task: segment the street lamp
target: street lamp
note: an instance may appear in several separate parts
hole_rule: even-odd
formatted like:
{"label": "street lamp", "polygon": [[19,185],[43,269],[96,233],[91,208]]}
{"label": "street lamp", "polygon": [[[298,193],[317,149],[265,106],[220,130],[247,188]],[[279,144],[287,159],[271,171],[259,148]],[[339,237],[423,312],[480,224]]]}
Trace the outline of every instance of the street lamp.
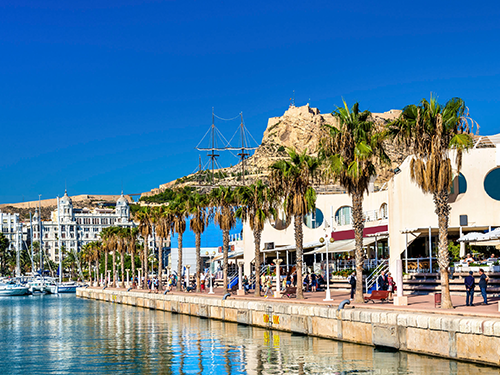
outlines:
{"label": "street lamp", "polygon": [[329,281],[330,277],[329,270],[329,252],[328,254],[329,247],[329,243],[333,243],[335,238],[331,237],[328,240],[328,234],[325,233],[325,236],[320,238],[320,242],[322,243],[326,242],[326,270],[327,288],[325,297],[324,301],[332,301],[331,296],[330,289],[330,285]]}
{"label": "street lamp", "polygon": [[215,257],[215,251],[212,251],[212,253],[209,253],[207,250],[206,255],[209,256],[210,262],[210,269],[209,267],[210,273],[210,289],[208,294],[214,294],[213,289],[213,284],[212,263],[212,259],[214,255]]}

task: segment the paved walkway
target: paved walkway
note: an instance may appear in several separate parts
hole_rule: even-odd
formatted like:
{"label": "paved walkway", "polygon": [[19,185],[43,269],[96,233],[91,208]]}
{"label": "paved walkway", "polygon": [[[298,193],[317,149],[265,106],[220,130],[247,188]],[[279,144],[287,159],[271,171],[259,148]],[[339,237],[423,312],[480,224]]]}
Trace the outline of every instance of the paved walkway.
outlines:
{"label": "paved walkway", "polygon": [[[401,311],[407,311],[456,315],[500,318],[499,303],[500,305],[500,297],[490,298],[488,306],[483,304],[479,291],[477,291],[474,300],[475,306],[465,306],[465,296],[452,296],[452,301],[455,307],[454,309],[442,309],[434,306],[434,295],[407,295],[408,299],[408,306],[395,306],[392,302],[384,303],[379,302],[362,304],[350,303],[353,307],[357,306],[365,308]],[[325,298],[325,292],[308,292],[304,293],[305,299],[301,300],[285,297],[277,299],[271,296],[267,298],[263,297],[256,297],[252,292],[244,296],[232,295],[228,298],[235,299],[260,300],[281,302],[311,304],[316,304],[338,306],[341,301],[350,298],[350,293],[346,291],[331,290],[331,297],[334,301],[326,302],[322,300]],[[203,293],[185,292],[181,292],[173,291],[168,294],[183,295],[197,295],[214,298],[222,298],[224,294],[222,288],[215,288],[213,295],[208,294],[208,290]],[[149,290],[134,289],[133,292],[139,292],[150,293]]]}

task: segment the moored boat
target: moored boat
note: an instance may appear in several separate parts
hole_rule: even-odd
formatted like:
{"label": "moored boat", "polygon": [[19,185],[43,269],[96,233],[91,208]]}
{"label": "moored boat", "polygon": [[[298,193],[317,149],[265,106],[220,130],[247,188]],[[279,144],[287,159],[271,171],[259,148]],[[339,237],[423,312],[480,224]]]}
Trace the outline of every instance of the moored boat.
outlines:
{"label": "moored boat", "polygon": [[14,282],[8,282],[4,283],[0,283],[0,296],[10,296],[25,295],[29,293],[29,287],[18,284]]}
{"label": "moored boat", "polygon": [[65,282],[58,284],[58,292],[61,293],[76,293],[76,288],[80,287],[79,286],[76,282],[72,281],[68,281],[70,282]]}

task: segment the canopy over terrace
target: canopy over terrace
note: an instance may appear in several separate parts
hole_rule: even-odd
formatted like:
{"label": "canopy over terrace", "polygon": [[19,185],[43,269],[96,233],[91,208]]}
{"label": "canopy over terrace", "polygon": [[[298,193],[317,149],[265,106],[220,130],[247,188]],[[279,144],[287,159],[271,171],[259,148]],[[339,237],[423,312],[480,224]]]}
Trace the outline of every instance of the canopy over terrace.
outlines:
{"label": "canopy over terrace", "polygon": [[457,241],[461,243],[467,243],[472,244],[476,246],[495,246],[500,244],[500,227],[490,231],[486,233],[475,232],[471,232],[464,235],[460,237]]}

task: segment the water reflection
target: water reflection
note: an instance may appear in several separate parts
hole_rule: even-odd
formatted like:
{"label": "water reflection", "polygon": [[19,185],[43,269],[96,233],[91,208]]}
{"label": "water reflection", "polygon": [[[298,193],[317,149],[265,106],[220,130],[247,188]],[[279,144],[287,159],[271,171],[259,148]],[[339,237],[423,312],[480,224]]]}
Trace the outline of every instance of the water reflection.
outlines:
{"label": "water reflection", "polygon": [[254,328],[246,326],[114,304],[77,299],[73,296],[32,296],[0,299],[0,345],[2,349],[0,364],[3,373],[64,373],[68,372],[105,373],[115,372],[128,373],[205,374],[281,374],[286,373],[309,374],[348,374],[352,373],[371,374],[461,374],[468,373],[497,374],[499,369],[399,352],[380,351],[369,347]]}

